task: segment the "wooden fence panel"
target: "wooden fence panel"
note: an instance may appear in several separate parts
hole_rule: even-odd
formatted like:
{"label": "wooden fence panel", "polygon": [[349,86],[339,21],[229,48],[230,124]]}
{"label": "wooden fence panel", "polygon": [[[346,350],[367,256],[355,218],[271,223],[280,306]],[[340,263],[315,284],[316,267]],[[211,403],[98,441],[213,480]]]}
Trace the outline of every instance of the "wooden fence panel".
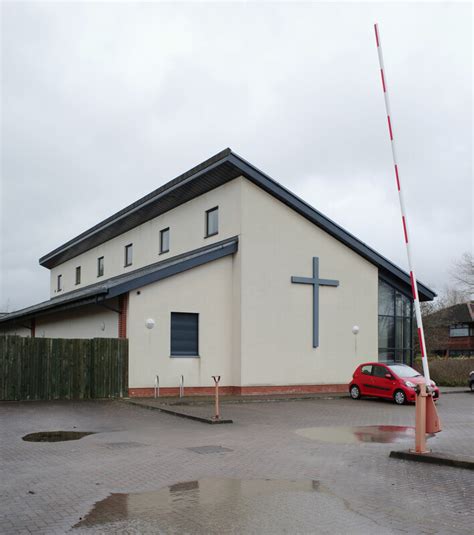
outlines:
{"label": "wooden fence panel", "polygon": [[79,399],[122,397],[128,395],[128,341],[123,339],[60,339],[30,338],[15,336],[0,336],[0,400],[34,400]]}

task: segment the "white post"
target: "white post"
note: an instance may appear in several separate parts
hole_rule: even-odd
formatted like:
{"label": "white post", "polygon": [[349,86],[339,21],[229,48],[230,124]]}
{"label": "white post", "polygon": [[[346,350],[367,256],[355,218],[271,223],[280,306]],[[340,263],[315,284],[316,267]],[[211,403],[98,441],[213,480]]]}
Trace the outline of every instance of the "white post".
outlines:
{"label": "white post", "polygon": [[159,379],[159,375],[156,375],[155,377],[154,394],[155,399],[160,396],[160,388]]}
{"label": "white post", "polygon": [[428,365],[424,333],[418,291],[417,282],[414,271],[409,240],[408,225],[401,185],[393,131],[393,125],[391,117],[390,104],[387,88],[387,79],[384,67],[380,36],[377,23],[374,27],[379,61],[381,74],[381,78],[387,116],[388,126],[394,165],[394,170],[399,197],[404,237],[406,245],[411,284],[416,317],[418,336],[422,358],[422,362],[425,381],[428,389],[431,384]]}
{"label": "white post", "polygon": [[179,391],[179,396],[180,398],[184,397],[184,375],[182,375],[180,376]]}

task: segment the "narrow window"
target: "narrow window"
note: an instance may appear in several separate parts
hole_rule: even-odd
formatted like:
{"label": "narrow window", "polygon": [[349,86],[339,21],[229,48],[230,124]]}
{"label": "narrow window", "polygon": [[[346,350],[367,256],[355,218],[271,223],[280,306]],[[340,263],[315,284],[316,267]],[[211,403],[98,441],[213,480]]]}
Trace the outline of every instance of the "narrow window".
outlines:
{"label": "narrow window", "polygon": [[78,285],[81,283],[81,266],[77,266],[75,272],[75,284]]}
{"label": "narrow window", "polygon": [[125,246],[125,267],[128,266],[132,265],[133,259],[133,244],[130,244]]}
{"label": "narrow window", "polygon": [[198,345],[198,333],[199,315],[195,313],[181,313],[171,312],[171,356],[199,356]]}
{"label": "narrow window", "polygon": [[99,257],[97,261],[97,277],[100,277],[104,275],[104,257],[102,256],[103,257]]}
{"label": "narrow window", "polygon": [[62,276],[61,274],[57,276],[57,291],[61,291],[62,289]]}
{"label": "narrow window", "polygon": [[218,207],[216,207],[206,211],[206,236],[204,237],[209,237],[218,234]]}
{"label": "narrow window", "polygon": [[170,228],[166,228],[160,231],[160,254],[164,253],[169,252],[170,238]]}

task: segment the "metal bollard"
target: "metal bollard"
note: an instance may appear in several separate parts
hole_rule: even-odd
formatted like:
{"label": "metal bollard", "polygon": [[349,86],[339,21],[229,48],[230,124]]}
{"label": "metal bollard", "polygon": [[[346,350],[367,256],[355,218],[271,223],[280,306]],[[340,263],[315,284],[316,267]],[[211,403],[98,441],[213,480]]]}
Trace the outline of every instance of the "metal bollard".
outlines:
{"label": "metal bollard", "polygon": [[154,390],[154,397],[155,399],[160,396],[160,384],[159,375],[156,375],[155,377]]}
{"label": "metal bollard", "polygon": [[220,417],[219,396],[219,382],[221,378],[221,376],[212,376],[213,379],[215,383],[215,414],[214,419],[218,420]]}
{"label": "metal bollard", "polygon": [[184,397],[184,375],[182,375],[180,376],[179,391],[179,396],[180,398]]}

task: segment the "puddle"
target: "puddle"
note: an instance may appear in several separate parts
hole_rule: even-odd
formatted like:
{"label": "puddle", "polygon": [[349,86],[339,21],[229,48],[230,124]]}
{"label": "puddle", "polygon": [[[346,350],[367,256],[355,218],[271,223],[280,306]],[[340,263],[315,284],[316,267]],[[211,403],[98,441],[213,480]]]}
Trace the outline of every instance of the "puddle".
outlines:
{"label": "puddle", "polygon": [[94,434],[94,432],[63,431],[46,431],[44,432],[38,432],[25,435],[25,436],[21,438],[25,441],[38,442],[57,442],[66,441],[77,440],[89,435]]}
{"label": "puddle", "polygon": [[[392,426],[380,425],[378,426],[340,427],[324,427],[304,428],[294,431],[299,435],[307,438],[324,442],[345,444],[360,443],[397,443],[415,439],[415,428],[407,426]],[[428,435],[429,438],[434,435]]]}
{"label": "puddle", "polygon": [[[126,522],[127,526],[134,526],[140,532],[153,524],[154,533],[176,532],[209,533],[219,526],[219,533],[234,522],[241,526],[245,533],[245,522],[255,515],[268,515],[268,504],[277,504],[281,515],[283,504],[301,503],[305,496],[322,490],[318,480],[272,480],[205,479],[178,483],[157,491],[125,494],[115,493],[96,503],[87,516],[75,525],[73,529],[101,527],[101,533],[115,533],[120,530],[120,524]],[[285,512],[285,517],[292,518]]]}

